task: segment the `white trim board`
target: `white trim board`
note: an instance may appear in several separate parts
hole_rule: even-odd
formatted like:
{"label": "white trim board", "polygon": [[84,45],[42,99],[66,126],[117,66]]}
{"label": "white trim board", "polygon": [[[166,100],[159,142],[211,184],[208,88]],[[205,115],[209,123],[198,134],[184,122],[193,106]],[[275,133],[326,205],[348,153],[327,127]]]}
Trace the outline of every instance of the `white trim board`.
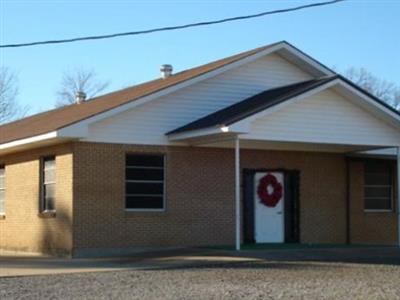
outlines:
{"label": "white trim board", "polygon": [[36,142],[38,142],[58,137],[58,135],[57,131],[53,131],[51,132],[31,137],[13,141],[7,143],[1,144],[0,145],[0,150],[2,150],[19,146]]}

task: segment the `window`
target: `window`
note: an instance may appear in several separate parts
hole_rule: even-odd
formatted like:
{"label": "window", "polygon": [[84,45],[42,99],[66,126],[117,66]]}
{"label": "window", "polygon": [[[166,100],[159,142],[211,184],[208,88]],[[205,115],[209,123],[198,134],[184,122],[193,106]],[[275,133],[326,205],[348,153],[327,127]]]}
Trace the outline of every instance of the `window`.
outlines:
{"label": "window", "polygon": [[389,162],[383,161],[369,161],[364,164],[364,193],[365,197],[364,201],[365,205],[364,207],[366,211],[392,211],[393,185],[392,166]]}
{"label": "window", "polygon": [[56,170],[55,158],[56,157],[52,156],[42,158],[41,167],[41,212],[51,212],[55,211],[55,198],[56,178],[55,180]]}
{"label": "window", "polygon": [[5,166],[1,165],[0,166],[0,215],[4,215],[5,213]]}
{"label": "window", "polygon": [[125,177],[126,201],[126,210],[160,210],[164,209],[164,155],[132,155],[130,154],[126,156],[126,173]]}

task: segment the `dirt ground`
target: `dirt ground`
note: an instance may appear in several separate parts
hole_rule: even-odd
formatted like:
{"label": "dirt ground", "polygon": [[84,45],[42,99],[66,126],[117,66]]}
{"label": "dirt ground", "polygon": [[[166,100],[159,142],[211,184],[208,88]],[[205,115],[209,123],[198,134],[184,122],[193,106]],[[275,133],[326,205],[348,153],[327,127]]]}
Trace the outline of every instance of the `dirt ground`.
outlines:
{"label": "dirt ground", "polygon": [[[174,263],[180,257],[179,263],[143,264],[141,268],[134,268],[115,271],[15,277],[0,277],[0,299],[399,299],[400,291],[400,250],[396,248],[366,248],[364,249],[336,249],[256,251],[244,251],[239,254],[234,252],[224,251],[179,254],[174,252]],[[168,255],[159,261],[168,261]],[[234,259],[238,257],[246,259]]]}

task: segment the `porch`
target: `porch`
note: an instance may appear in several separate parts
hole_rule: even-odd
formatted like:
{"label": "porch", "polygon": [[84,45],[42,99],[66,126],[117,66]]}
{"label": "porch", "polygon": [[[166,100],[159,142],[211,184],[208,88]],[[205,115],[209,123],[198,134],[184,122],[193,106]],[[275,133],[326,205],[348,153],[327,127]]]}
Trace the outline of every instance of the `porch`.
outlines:
{"label": "porch", "polygon": [[[307,82],[266,91],[190,123],[167,134],[170,141],[197,147],[228,148],[234,150],[235,190],[235,216],[236,250],[240,249],[241,241],[254,242],[307,242],[312,240],[337,243],[379,243],[379,236],[388,231],[393,237],[382,243],[400,244],[399,196],[396,191],[399,185],[400,135],[400,117],[398,113],[339,76],[312,82]],[[394,164],[389,174],[377,173],[366,175],[366,169],[370,168],[364,162],[374,156],[367,152],[392,148],[396,156],[377,156],[381,162],[387,159],[387,165]],[[281,221],[263,224],[264,228],[276,227],[275,237],[271,241],[257,237],[258,220],[269,220],[273,218]],[[380,205],[380,199],[392,203],[384,209],[368,209],[369,203],[374,201]],[[267,202],[276,189],[283,191],[274,195],[285,201]],[[269,191],[260,194],[260,185],[262,180],[266,182],[262,188]],[[253,174],[250,178],[243,178],[244,170]],[[374,227],[384,226],[379,230],[374,231]],[[371,239],[369,231],[374,232]],[[297,176],[298,183],[293,178]]]}
{"label": "porch", "polygon": [[[234,153],[235,187],[235,250],[260,248],[286,250],[292,248],[314,246],[324,248],[342,248],[346,245],[361,246],[400,245],[398,208],[400,204],[398,195],[399,161],[398,149],[384,147],[379,149],[391,149],[397,156],[378,157],[373,154],[364,154],[364,151],[379,148],[364,146],[360,147],[332,145],[329,152],[326,145],[301,145],[299,152],[298,143],[293,143],[292,148],[275,148],[258,141],[254,145],[249,141],[238,138],[234,140],[196,145],[198,147],[230,148]],[[389,165],[391,170],[391,201],[390,208],[367,209],[366,202],[365,167],[371,163]],[[269,209],[273,211],[269,213],[258,212],[266,209],[265,205],[257,195],[260,179],[269,174],[277,176],[282,173],[281,181],[284,190],[281,203]],[[256,222],[262,218],[269,218],[273,222],[274,213],[283,215],[279,223],[264,222]],[[263,233],[263,226],[273,229]],[[281,233],[275,231],[281,227]]]}

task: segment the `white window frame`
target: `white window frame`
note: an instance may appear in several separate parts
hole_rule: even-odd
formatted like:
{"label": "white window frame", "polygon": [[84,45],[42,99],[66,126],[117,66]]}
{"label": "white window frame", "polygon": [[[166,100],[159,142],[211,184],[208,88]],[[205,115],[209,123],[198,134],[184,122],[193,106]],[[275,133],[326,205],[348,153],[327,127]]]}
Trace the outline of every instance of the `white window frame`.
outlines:
{"label": "white window frame", "polygon": [[[166,212],[166,159],[167,159],[165,154],[157,153],[126,153],[125,156],[126,157],[130,155],[157,156],[163,157],[163,180],[156,180],[158,181],[150,180],[128,180],[124,179],[124,210],[127,212]],[[153,194],[156,196],[162,196],[163,202],[162,200],[163,206],[162,208],[126,208],[126,197],[130,195],[133,196],[137,196],[141,194],[126,194],[126,182],[139,182],[143,183],[147,182],[156,183],[156,182],[163,183],[163,194]],[[133,166],[127,167],[125,160],[125,170],[128,168],[156,169],[161,169],[161,167],[136,166],[132,167]],[[150,194],[146,194],[147,196]]]}
{"label": "white window frame", "polygon": [[56,156],[54,155],[47,155],[49,156],[45,156],[40,159],[40,205],[39,209],[40,213],[44,214],[49,213],[55,213],[56,211],[56,199],[54,195],[54,209],[51,210],[45,209],[46,205],[45,204],[46,199],[45,196],[45,186],[48,185],[54,185],[54,194],[56,190],[56,178],[54,177],[54,181],[46,182],[45,181],[45,171],[48,169],[45,169],[45,160],[51,158],[54,160],[54,176],[57,176],[56,175],[56,168],[57,170],[56,163]]}
{"label": "white window frame", "polygon": [[5,216],[6,212],[5,208],[6,198],[6,182],[5,184],[6,176],[6,170],[5,165],[1,164],[0,165],[0,169],[3,169],[4,172],[3,173],[4,175],[2,176],[0,175],[3,179],[4,185],[3,187],[0,187],[0,191],[3,191],[3,206],[4,210],[2,211],[0,211],[0,217],[1,217]]}
{"label": "white window frame", "polygon": [[[364,195],[363,199],[364,205],[364,212],[367,213],[390,213],[394,211],[394,189],[393,178],[394,174],[392,168],[390,171],[389,169],[390,173],[391,184],[389,185],[367,185],[365,182],[365,175],[366,173],[364,168],[364,175],[363,173],[364,179],[364,185],[363,183]],[[390,209],[369,209],[365,208],[365,200],[368,198],[372,198],[379,199],[379,197],[366,197],[365,192],[365,188],[369,188],[367,187],[376,188],[390,188]],[[387,199],[382,197],[381,197],[381,199]],[[367,163],[369,162],[364,162]]]}

